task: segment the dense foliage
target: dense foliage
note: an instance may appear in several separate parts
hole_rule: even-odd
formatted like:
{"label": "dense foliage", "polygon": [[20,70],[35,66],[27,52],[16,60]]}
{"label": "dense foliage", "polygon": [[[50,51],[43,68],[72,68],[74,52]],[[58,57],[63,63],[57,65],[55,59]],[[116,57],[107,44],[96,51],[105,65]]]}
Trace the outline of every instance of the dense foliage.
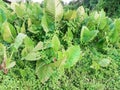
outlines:
{"label": "dense foliage", "polygon": [[[120,74],[119,68],[120,64],[119,65],[120,56],[119,52],[120,40],[119,36],[120,30],[120,19],[112,19],[106,16],[104,10],[99,11],[94,11],[88,14],[81,5],[77,10],[65,9],[62,5],[59,0],[44,0],[44,4],[42,7],[37,3],[22,3],[18,4],[18,3],[5,4],[4,2],[0,1],[0,55],[0,61],[1,63],[0,68],[6,75],[4,75],[1,71],[1,75],[0,79],[2,83],[1,90],[10,89],[17,89],[22,90],[26,89],[35,90],[57,89],[62,90],[60,89],[66,90],[85,89],[87,88],[91,90],[95,90],[100,89],[100,90],[109,89],[120,89],[119,85],[120,81],[119,73]],[[6,84],[12,82],[10,86]],[[17,84],[15,82],[18,80]],[[68,85],[71,83],[71,86]],[[12,79],[9,78],[12,77]],[[14,81],[11,80],[14,79]],[[112,84],[115,83],[115,85]]]}

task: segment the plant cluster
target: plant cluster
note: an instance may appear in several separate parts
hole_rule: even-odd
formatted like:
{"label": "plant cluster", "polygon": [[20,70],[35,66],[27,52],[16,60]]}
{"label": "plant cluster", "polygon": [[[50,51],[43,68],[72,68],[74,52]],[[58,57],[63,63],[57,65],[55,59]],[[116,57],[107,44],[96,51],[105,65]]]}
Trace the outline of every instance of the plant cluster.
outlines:
{"label": "plant cluster", "polygon": [[[120,19],[114,19],[114,20],[106,16],[105,12],[102,10],[99,12],[95,11],[90,13],[85,12],[84,8],[81,6],[76,10],[64,10],[64,8],[60,2],[59,0],[44,0],[44,6],[42,7],[37,3],[19,3],[21,4],[13,3],[9,4],[11,5],[6,4],[1,1],[0,2],[0,58],[0,63],[1,61],[0,69],[4,71],[5,74],[7,74],[9,69],[16,65],[16,62],[18,62],[18,60],[23,61],[25,60],[29,62],[34,62],[36,63],[35,68],[35,72],[40,81],[40,82],[44,83],[51,77],[61,76],[64,72],[64,69],[68,69],[73,66],[86,54],[86,50],[89,49],[93,49],[93,53],[95,49],[95,51],[104,54],[112,47],[119,48],[119,38],[120,28],[119,23],[120,25]],[[105,56],[100,55],[103,56],[99,58],[97,62],[93,60],[91,68],[98,70],[101,68],[107,67],[111,64],[112,58]],[[94,53],[97,54],[99,53]]]}

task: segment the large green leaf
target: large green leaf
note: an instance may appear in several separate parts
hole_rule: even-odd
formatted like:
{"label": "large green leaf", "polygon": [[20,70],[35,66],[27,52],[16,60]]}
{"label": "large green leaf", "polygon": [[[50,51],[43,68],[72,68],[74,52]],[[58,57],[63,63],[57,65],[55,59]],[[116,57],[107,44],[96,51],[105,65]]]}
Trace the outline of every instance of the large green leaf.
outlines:
{"label": "large green leaf", "polygon": [[41,56],[40,52],[31,52],[26,56],[24,58],[25,60],[30,61],[35,61],[40,59],[41,57]]}
{"label": "large green leaf", "polygon": [[119,39],[120,26],[120,19],[116,19],[114,22],[113,24],[112,22],[112,26],[111,24],[112,28],[109,33],[109,38],[111,43],[114,43],[118,41]]}
{"label": "large green leaf", "polygon": [[77,9],[77,16],[81,21],[85,19],[84,18],[88,15],[85,13],[84,7],[82,6],[81,6]]}
{"label": "large green leaf", "polygon": [[11,24],[6,21],[6,22],[3,23],[1,29],[1,33],[4,40],[9,43],[13,42],[15,35],[16,37],[16,32],[14,28]]}
{"label": "large green leaf", "polygon": [[58,51],[60,48],[60,42],[57,36],[55,34],[52,39],[52,48],[56,51]]}
{"label": "large green leaf", "polygon": [[66,52],[68,53],[66,53],[67,55],[65,66],[67,68],[69,68],[76,64],[77,62],[80,58],[81,50],[80,52],[80,47],[78,46],[71,46],[71,48],[70,46]]}
{"label": "large green leaf", "polygon": [[52,18],[56,21],[60,21],[62,19],[63,13],[63,7],[60,1],[61,0],[45,0],[45,10],[48,15],[52,16]]}
{"label": "large green leaf", "polygon": [[43,49],[43,42],[38,42],[38,43],[33,50],[34,51],[38,51]]}
{"label": "large green leaf", "polygon": [[15,39],[15,41],[13,45],[16,50],[19,50],[17,49],[21,46],[19,45],[22,45],[24,38],[25,40],[26,35],[22,33],[19,33]]}
{"label": "large green leaf", "polygon": [[46,64],[40,61],[37,61],[36,66],[36,73],[41,82],[43,83],[49,79],[50,77],[54,72],[51,66],[51,64]]}
{"label": "large green leaf", "polygon": [[1,8],[0,11],[0,27],[5,20],[6,20],[6,16],[3,10]]}
{"label": "large green leaf", "polygon": [[46,33],[49,31],[48,23],[46,18],[45,15],[42,17],[42,22],[41,23],[43,28]]}
{"label": "large green leaf", "polygon": [[107,22],[107,18],[104,11],[102,9],[99,14],[99,17],[97,21],[98,21],[97,24],[98,22],[98,27],[100,30],[104,29],[105,25],[106,27]]}
{"label": "large green leaf", "polygon": [[94,30],[90,31],[86,26],[83,26],[81,31],[80,40],[81,42],[86,43],[87,43],[91,41],[97,36],[98,30]]}
{"label": "large green leaf", "polygon": [[19,18],[23,18],[24,14],[25,16],[26,11],[26,7],[24,3],[20,3],[22,4],[15,4],[15,9],[14,7],[15,12]]}

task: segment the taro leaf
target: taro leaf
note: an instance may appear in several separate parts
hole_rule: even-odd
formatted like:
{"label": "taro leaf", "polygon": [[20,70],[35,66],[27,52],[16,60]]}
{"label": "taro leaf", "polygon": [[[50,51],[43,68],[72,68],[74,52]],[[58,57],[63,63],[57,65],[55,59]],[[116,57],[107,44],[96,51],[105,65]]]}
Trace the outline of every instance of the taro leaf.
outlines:
{"label": "taro leaf", "polygon": [[46,64],[40,61],[37,61],[36,66],[36,74],[42,83],[43,83],[49,79],[50,77],[54,72],[51,66],[51,64]]}
{"label": "taro leaf", "polygon": [[69,43],[71,42],[73,38],[73,34],[71,30],[68,28],[68,30],[65,35],[64,39]]}
{"label": "taro leaf", "polygon": [[71,20],[76,18],[76,11],[72,10],[67,11],[64,15],[64,19]]}
{"label": "taro leaf", "polygon": [[64,68],[66,60],[66,54],[65,53],[67,52],[64,52],[58,51],[58,60],[54,60],[54,63],[51,64],[53,68],[54,66],[59,73],[60,74],[62,75],[64,72]]}
{"label": "taro leaf", "polygon": [[27,35],[24,40],[25,47],[32,49],[34,48],[34,43]]}
{"label": "taro leaf", "polygon": [[48,26],[48,24],[45,16],[42,17],[42,22],[41,23],[43,28],[46,33],[49,31]]}
{"label": "taro leaf", "polygon": [[24,16],[26,11],[26,7],[24,3],[20,3],[22,4],[16,4],[15,7],[15,12],[19,18],[23,18],[23,16]]}
{"label": "taro leaf", "polygon": [[1,8],[0,11],[0,27],[5,20],[6,20],[6,16],[3,10]]}
{"label": "taro leaf", "polygon": [[33,50],[34,51],[42,50],[43,48],[43,42],[38,42],[38,43]]}
{"label": "taro leaf", "polygon": [[22,33],[19,33],[15,39],[15,43],[13,45],[16,50],[18,50],[18,49],[23,42],[24,38],[25,40],[26,35]]}
{"label": "taro leaf", "polygon": [[6,22],[3,23],[1,29],[1,33],[3,38],[6,42],[11,43],[13,42],[15,35],[16,37],[16,32],[14,28],[11,24],[6,21]]}
{"label": "taro leaf", "polygon": [[60,43],[59,39],[55,34],[52,39],[52,48],[56,51],[58,51],[60,48]]}
{"label": "taro leaf", "polygon": [[91,41],[97,36],[98,30],[94,30],[90,31],[86,26],[83,26],[81,32],[81,39],[80,37],[81,42],[86,43],[90,42]]}
{"label": "taro leaf", "polygon": [[22,53],[21,53],[23,57],[24,57],[33,50],[34,46],[34,42],[28,37],[25,37],[23,43],[24,41],[25,47],[22,51]]}
{"label": "taro leaf", "polygon": [[73,66],[75,64],[76,64],[80,57],[81,51],[80,52],[80,47],[78,46],[71,46],[71,48],[70,46],[66,52],[67,52],[67,57],[65,65],[65,68],[69,68]]}
{"label": "taro leaf", "polygon": [[111,62],[110,59],[105,58],[103,59],[99,62],[99,65],[102,67],[107,67],[110,63]]}
{"label": "taro leaf", "polygon": [[111,29],[109,33],[110,33],[109,36],[110,42],[114,43],[118,41],[119,37],[120,25],[120,19],[116,19],[113,24],[111,24],[112,29]]}
{"label": "taro leaf", "polygon": [[97,21],[98,21],[98,28],[101,29],[99,30],[104,29],[105,25],[106,27],[107,21],[107,16],[106,18],[105,13],[102,9],[99,14],[99,17]]}
{"label": "taro leaf", "polygon": [[24,57],[28,55],[28,52],[29,54],[31,50],[29,50],[31,49],[26,47],[22,50],[21,54],[23,58]]}
{"label": "taro leaf", "polygon": [[77,17],[81,19],[82,20],[88,15],[86,14],[83,6],[80,6],[77,10]]}
{"label": "taro leaf", "polygon": [[63,13],[63,7],[60,1],[61,0],[45,0],[45,10],[47,14],[51,16],[51,17],[55,19],[55,23],[57,21],[60,21],[62,19]]}
{"label": "taro leaf", "polygon": [[42,55],[38,52],[31,52],[26,56],[24,58],[25,60],[30,61],[35,61],[40,59],[42,57],[39,55]]}

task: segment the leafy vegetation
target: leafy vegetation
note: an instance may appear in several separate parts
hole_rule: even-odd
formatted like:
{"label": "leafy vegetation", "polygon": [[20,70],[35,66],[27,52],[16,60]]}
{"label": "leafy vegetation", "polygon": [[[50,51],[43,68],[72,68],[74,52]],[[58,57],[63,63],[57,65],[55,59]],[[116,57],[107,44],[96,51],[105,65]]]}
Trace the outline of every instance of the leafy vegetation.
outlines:
{"label": "leafy vegetation", "polygon": [[[120,63],[119,64],[120,56],[119,52],[120,46],[119,48],[120,42],[119,36],[120,30],[120,18],[113,19],[108,17],[104,11],[104,10],[99,11],[94,11],[90,13],[86,12],[83,6],[80,6],[77,10],[68,9],[68,10],[63,7],[59,0],[44,0],[44,4],[42,7],[37,3],[22,3],[18,4],[18,3],[5,4],[4,2],[0,1],[0,45],[0,63],[1,61],[0,70],[1,70],[0,74],[0,89],[5,90],[9,89],[10,90],[16,89],[21,90],[46,90],[53,89],[62,90],[60,89],[67,90],[77,90],[81,89],[94,90],[108,90],[106,89],[115,90],[119,90],[120,79],[119,75],[120,73],[119,69]],[[2,71],[5,73],[3,75]]]}

